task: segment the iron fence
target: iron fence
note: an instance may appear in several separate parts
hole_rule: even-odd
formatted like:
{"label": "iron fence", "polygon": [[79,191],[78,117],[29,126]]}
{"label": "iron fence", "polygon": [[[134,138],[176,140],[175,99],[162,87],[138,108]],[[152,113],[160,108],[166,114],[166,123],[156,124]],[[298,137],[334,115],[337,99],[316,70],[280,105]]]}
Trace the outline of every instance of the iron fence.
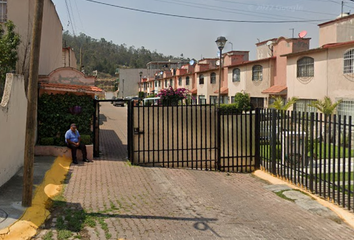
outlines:
{"label": "iron fence", "polygon": [[286,179],[297,185],[301,186],[322,197],[333,201],[342,206],[351,210],[353,209],[353,164],[351,160],[353,154],[352,145],[353,141],[352,134],[352,121],[351,117],[341,116],[328,116],[321,114],[308,113],[292,111],[279,111],[266,109],[268,110],[261,110],[260,117],[260,152],[261,168],[275,175]]}

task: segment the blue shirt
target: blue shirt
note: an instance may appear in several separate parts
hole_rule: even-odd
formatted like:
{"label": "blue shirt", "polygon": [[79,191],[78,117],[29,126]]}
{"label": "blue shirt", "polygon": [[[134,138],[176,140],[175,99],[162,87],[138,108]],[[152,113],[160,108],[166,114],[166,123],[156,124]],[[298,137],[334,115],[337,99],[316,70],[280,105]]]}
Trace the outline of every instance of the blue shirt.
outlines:
{"label": "blue shirt", "polygon": [[65,141],[67,144],[67,139],[69,139],[71,141],[77,143],[75,142],[79,142],[79,139],[80,135],[78,130],[77,130],[74,132],[70,129],[66,132],[65,137]]}

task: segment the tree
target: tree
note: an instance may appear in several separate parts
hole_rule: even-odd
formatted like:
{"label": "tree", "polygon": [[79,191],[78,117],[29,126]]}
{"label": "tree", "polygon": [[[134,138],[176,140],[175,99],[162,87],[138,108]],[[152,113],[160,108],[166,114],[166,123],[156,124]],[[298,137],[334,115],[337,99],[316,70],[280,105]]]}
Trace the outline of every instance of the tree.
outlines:
{"label": "tree", "polygon": [[236,108],[241,111],[247,111],[251,110],[252,107],[249,94],[248,94],[244,92],[240,92],[235,94],[235,104],[237,105]]}
{"label": "tree", "polygon": [[313,102],[308,106],[314,107],[324,114],[325,114],[326,118],[327,117],[334,114],[336,107],[343,101],[341,100],[336,101],[338,102],[332,103],[331,99],[327,96],[325,96],[323,100],[324,101],[318,100]]}
{"label": "tree", "polygon": [[17,50],[20,43],[20,36],[14,32],[15,26],[12,21],[8,21],[4,24],[5,30],[3,28],[0,24],[0,99],[2,98],[3,94],[6,77],[6,73],[13,72],[16,68],[16,63],[18,59]]}
{"label": "tree", "polygon": [[[327,96],[325,96],[323,100],[324,101],[318,100],[313,102],[308,106],[314,107],[319,110],[319,111],[325,115],[325,119],[328,120],[330,116],[334,114],[336,107],[343,101],[341,100],[336,101],[338,102],[332,103],[331,99]],[[333,135],[332,133],[332,138],[330,138],[330,127],[331,123],[325,125],[326,131],[326,138],[328,143],[329,143],[333,141]]]}
{"label": "tree", "polygon": [[285,104],[284,105],[284,100],[280,96],[278,97],[272,97],[276,100],[270,105],[270,108],[275,108],[275,109],[284,111],[289,109],[298,99],[297,97],[293,97]]}

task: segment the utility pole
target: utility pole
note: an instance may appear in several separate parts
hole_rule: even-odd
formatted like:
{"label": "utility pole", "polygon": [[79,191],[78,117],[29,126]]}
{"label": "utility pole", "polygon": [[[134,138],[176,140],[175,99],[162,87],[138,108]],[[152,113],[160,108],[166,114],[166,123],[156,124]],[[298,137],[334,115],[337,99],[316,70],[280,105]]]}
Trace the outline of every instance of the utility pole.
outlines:
{"label": "utility pole", "polygon": [[43,9],[44,4],[44,0],[36,0],[35,12],[34,16],[32,32],[30,64],[27,101],[28,99],[26,128],[25,145],[24,166],[23,181],[22,207],[28,207],[32,205],[33,179],[34,148],[35,143],[36,123],[37,118],[38,90],[38,81],[39,63],[40,47],[42,27]]}
{"label": "utility pole", "polygon": [[291,30],[292,30],[292,38],[294,38],[294,30],[296,29],[292,28],[288,29]]}
{"label": "utility pole", "polygon": [[341,13],[340,17],[344,16],[343,15],[344,7],[344,1],[341,1]]}

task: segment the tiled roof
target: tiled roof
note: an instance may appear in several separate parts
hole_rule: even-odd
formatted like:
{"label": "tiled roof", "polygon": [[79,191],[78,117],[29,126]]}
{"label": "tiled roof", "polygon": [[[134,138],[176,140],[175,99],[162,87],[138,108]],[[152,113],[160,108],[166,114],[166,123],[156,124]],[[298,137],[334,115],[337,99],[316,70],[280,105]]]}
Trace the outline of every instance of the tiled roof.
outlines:
{"label": "tiled roof", "polygon": [[269,88],[262,91],[263,94],[278,94],[288,89],[287,88],[286,86],[279,86],[275,85],[273,86],[272,86]]}
{"label": "tiled roof", "polygon": [[[221,87],[220,92],[221,96],[222,95],[228,94],[228,88],[225,87]],[[219,93],[219,90],[217,90],[213,93]]]}
{"label": "tiled roof", "polygon": [[40,86],[40,88],[48,90],[66,91],[69,92],[79,92],[94,93],[98,93],[103,92],[103,90],[99,88],[94,86],[82,85],[74,85],[66,84],[48,83],[41,83]]}

